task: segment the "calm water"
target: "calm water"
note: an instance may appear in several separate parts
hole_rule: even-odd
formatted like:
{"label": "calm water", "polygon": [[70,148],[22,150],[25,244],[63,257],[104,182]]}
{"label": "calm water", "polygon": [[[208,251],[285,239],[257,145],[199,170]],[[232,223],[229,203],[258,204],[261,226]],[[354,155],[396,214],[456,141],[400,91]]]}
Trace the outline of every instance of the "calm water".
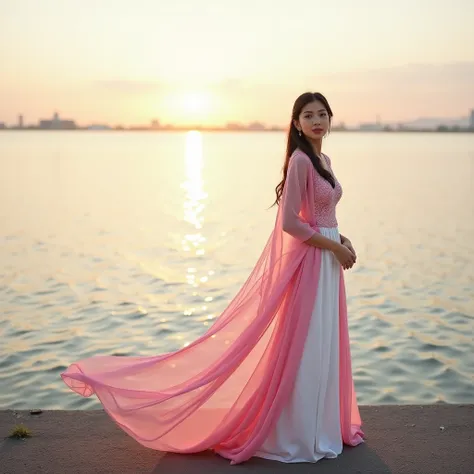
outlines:
{"label": "calm water", "polygon": [[[95,398],[85,400],[69,391],[58,376],[74,360],[95,354],[149,355],[177,349],[202,334],[236,293],[256,261],[272,228],[275,210],[267,210],[274,198],[273,190],[279,178],[285,139],[284,133],[211,134],[28,132],[1,132],[0,137],[0,408],[99,408]],[[358,265],[346,273],[354,376],[360,403],[474,403],[474,135],[333,133],[325,147],[345,191],[338,208],[340,231],[351,238],[359,254]]]}

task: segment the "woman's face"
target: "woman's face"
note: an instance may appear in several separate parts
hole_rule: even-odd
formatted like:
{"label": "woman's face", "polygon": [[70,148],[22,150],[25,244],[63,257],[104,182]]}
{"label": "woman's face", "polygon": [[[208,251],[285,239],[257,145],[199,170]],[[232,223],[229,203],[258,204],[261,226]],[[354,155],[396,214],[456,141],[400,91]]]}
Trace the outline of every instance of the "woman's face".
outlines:
{"label": "woman's face", "polygon": [[296,128],[300,131],[309,139],[316,140],[321,139],[328,132],[330,125],[329,115],[323,104],[319,101],[314,101],[304,106],[300,114],[298,120],[295,121]]}

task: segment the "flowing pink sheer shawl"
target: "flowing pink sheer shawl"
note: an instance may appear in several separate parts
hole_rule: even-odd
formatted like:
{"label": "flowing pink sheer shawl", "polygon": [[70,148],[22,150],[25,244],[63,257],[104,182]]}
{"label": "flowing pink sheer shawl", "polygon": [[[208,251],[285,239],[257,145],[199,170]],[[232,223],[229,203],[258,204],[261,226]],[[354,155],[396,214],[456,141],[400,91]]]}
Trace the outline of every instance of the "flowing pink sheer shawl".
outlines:
{"label": "flowing pink sheer shawl", "polygon": [[[291,392],[301,357],[318,286],[321,251],[303,242],[319,231],[314,218],[313,176],[314,169],[308,157],[297,150],[291,158],[286,182],[274,229],[256,265],[238,293],[208,331],[188,346],[176,352],[149,357],[95,356],[71,364],[60,376],[72,390],[85,397],[95,394],[113,420],[126,432],[144,446],[163,451],[190,453],[211,449],[236,464],[251,458],[269,434]],[[340,318],[340,393],[341,430],[344,443],[354,446],[362,442],[361,422],[352,378],[344,283],[341,267]]]}

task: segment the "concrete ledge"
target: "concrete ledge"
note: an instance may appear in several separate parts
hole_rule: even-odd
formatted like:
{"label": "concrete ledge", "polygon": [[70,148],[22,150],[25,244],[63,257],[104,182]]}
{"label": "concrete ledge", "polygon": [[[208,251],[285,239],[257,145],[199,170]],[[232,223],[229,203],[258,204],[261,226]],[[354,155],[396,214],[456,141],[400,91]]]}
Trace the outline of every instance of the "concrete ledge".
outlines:
{"label": "concrete ledge", "polygon": [[[323,460],[315,464],[285,464],[254,458],[242,465],[230,466],[228,461],[209,452],[192,455],[181,455],[157,452],[143,447],[118,428],[102,410],[90,411],[45,411],[39,415],[32,415],[27,411],[0,410],[0,473],[5,474],[142,474],[231,474],[239,473],[272,474],[286,473],[297,474],[384,474],[388,473],[405,474],[469,474],[474,472],[474,405],[434,405],[390,406],[361,406],[361,413],[364,423],[363,428],[367,437],[366,443],[355,448],[345,447],[341,456],[334,460]],[[23,423],[33,431],[33,437],[23,440],[8,439],[11,428],[17,423]]]}

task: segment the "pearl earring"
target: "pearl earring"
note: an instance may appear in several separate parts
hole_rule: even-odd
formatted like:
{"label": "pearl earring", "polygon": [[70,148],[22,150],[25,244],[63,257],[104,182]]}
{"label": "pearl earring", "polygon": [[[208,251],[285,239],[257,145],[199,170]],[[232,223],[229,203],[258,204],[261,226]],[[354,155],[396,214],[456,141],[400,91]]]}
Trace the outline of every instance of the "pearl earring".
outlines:
{"label": "pearl earring", "polygon": [[301,138],[302,134],[301,129],[298,133]]}

